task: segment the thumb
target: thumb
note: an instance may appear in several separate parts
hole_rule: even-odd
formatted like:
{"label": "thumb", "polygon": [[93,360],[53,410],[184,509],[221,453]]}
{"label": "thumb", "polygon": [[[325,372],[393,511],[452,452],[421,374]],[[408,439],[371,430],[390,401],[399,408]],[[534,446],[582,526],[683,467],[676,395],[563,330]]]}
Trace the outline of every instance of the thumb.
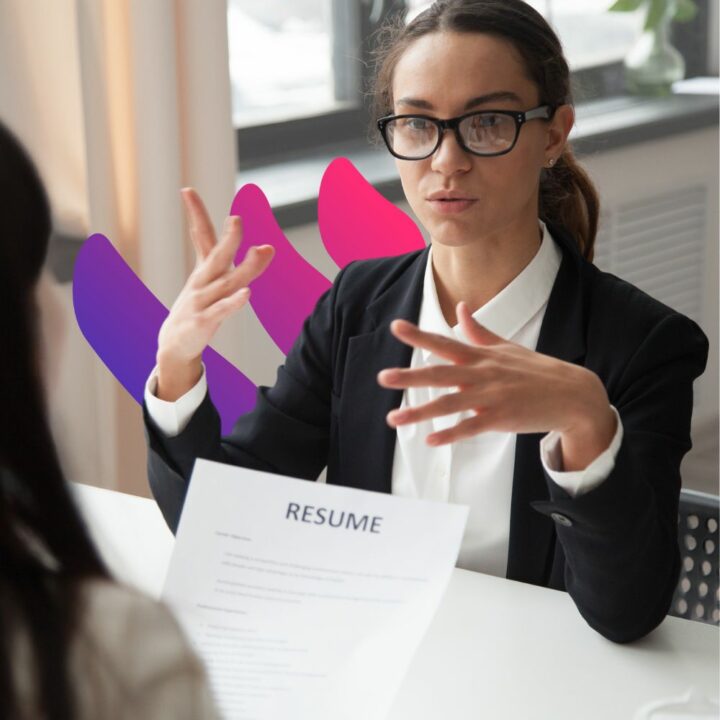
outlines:
{"label": "thumb", "polygon": [[464,301],[460,301],[457,305],[456,310],[461,329],[466,336],[473,344],[480,345],[491,345],[503,342],[503,338],[493,333],[475,320],[472,316],[467,305]]}

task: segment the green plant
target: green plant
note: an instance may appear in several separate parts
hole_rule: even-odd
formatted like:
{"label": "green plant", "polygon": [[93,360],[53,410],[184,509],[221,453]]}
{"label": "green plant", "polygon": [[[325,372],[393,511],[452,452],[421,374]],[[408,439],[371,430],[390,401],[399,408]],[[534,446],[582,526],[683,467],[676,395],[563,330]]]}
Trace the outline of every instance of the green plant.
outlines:
{"label": "green plant", "polygon": [[694,0],[618,0],[608,9],[615,12],[634,12],[643,6],[647,8],[644,30],[654,30],[667,15],[675,22],[688,22],[694,18],[698,9]]}

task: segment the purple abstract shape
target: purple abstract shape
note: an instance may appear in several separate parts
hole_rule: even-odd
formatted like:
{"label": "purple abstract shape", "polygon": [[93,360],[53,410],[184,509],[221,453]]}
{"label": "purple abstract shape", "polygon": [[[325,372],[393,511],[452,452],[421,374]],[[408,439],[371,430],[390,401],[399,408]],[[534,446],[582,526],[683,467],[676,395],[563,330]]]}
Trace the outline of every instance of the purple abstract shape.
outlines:
{"label": "purple abstract shape", "polygon": [[344,267],[353,260],[392,256],[422,249],[426,246],[420,230],[409,216],[386,199],[368,182],[347,158],[336,158],[327,166],[321,182],[318,201],[318,223],[323,242],[329,254],[339,267]]}
{"label": "purple abstract shape", "polygon": [[267,198],[259,187],[253,184],[246,184],[238,191],[232,204],[231,213],[243,217],[243,239],[234,262],[240,263],[251,245],[271,244],[275,249],[275,256],[265,272],[251,283],[251,304],[260,322],[283,353],[287,354],[301,331],[303,323],[313,310],[320,296],[331,286],[331,282],[302,257],[290,243],[277,223]]}
{"label": "purple abstract shape", "polygon": [[[159,329],[168,313],[167,309],[138,278],[105,236],[96,233],[85,241],[75,262],[73,285],[73,303],[79,326],[88,342],[115,377],[138,403],[142,403],[145,383],[155,363]],[[214,350],[207,348],[202,355],[206,366],[209,391],[220,415],[223,433],[228,433],[238,416],[254,407],[257,387],[241,372]]]}

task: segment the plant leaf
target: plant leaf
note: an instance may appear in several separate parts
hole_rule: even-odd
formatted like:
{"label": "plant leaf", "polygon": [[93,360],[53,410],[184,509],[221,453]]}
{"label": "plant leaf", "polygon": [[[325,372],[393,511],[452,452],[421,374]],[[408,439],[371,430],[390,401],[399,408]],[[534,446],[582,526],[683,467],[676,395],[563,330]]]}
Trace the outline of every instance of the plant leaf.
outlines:
{"label": "plant leaf", "polygon": [[688,22],[694,19],[698,10],[696,3],[692,0],[676,0],[676,8],[673,17],[674,21],[682,23],[684,22]]}
{"label": "plant leaf", "polygon": [[636,10],[647,0],[616,0],[610,8],[609,6],[608,11],[627,12],[631,12]]}
{"label": "plant leaf", "polygon": [[644,28],[646,30],[651,30],[657,27],[662,20],[668,8],[668,0],[650,0],[649,6]]}

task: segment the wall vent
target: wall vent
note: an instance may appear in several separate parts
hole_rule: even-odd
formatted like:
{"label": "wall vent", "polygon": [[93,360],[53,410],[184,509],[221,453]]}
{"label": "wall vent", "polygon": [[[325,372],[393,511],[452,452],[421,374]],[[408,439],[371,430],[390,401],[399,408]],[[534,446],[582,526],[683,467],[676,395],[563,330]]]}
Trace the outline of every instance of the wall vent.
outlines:
{"label": "wall vent", "polygon": [[694,185],[660,194],[619,203],[603,210],[596,245],[595,264],[601,269],[612,273],[635,285],[657,299],[698,322],[702,316],[704,253],[706,239],[707,189],[706,185]]}

